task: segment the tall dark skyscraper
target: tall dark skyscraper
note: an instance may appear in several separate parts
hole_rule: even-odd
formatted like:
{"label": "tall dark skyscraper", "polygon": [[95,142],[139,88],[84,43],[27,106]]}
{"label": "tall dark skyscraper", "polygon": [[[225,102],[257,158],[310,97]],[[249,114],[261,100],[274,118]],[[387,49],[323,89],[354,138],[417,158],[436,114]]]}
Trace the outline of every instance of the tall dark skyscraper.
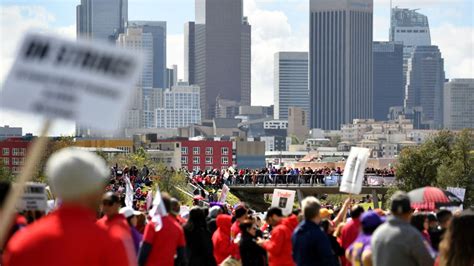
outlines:
{"label": "tall dark skyscraper", "polygon": [[103,40],[115,40],[119,33],[124,33],[124,28],[128,18],[128,0],[81,0],[81,4],[76,7],[76,32],[79,37]]}
{"label": "tall dark skyscraper", "polygon": [[216,102],[217,98],[236,101],[243,105],[250,105],[250,93],[251,84],[250,80],[251,28],[243,14],[243,0],[195,0],[195,22],[190,22],[185,25],[185,46],[187,50],[185,54],[185,77],[192,83],[199,85],[201,92],[201,105],[203,118],[215,118]]}
{"label": "tall dark skyscraper", "polygon": [[327,130],[339,129],[341,124],[348,123],[357,118],[372,118],[372,97],[373,92],[372,61],[373,0],[310,0],[310,52],[309,61],[311,128],[321,128]]}
{"label": "tall dark skyscraper", "polygon": [[378,121],[386,120],[389,113],[389,108],[395,106],[402,106],[404,98],[405,90],[403,80],[403,43],[385,42],[373,42],[373,114],[373,118]]}
{"label": "tall dark skyscraper", "polygon": [[444,60],[438,47],[436,46],[416,46],[408,61],[407,78],[405,89],[405,108],[422,107],[423,121],[429,125],[431,129],[440,129],[443,125],[443,91],[445,79],[444,66]]}

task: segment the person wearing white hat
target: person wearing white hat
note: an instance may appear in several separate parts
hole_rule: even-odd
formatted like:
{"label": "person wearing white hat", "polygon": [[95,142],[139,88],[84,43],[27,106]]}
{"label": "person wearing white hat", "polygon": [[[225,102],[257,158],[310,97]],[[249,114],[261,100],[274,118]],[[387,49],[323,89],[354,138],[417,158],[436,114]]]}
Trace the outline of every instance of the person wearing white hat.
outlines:
{"label": "person wearing white hat", "polygon": [[95,223],[95,217],[109,173],[104,160],[96,154],[73,148],[65,148],[52,155],[49,159],[46,166],[46,174],[53,193],[62,200],[62,204],[56,211],[28,226],[14,235],[9,242],[3,255],[3,265],[7,266],[26,265],[45,265],[54,266],[67,265],[71,266],[90,265],[130,265],[124,245],[117,239],[112,237]]}
{"label": "person wearing white hat", "polygon": [[137,211],[130,207],[124,207],[120,209],[119,213],[125,216],[126,219],[130,227],[131,231],[132,238],[134,243],[135,251],[138,254],[139,247],[143,237],[136,228],[137,224],[137,216],[142,214],[141,212]]}

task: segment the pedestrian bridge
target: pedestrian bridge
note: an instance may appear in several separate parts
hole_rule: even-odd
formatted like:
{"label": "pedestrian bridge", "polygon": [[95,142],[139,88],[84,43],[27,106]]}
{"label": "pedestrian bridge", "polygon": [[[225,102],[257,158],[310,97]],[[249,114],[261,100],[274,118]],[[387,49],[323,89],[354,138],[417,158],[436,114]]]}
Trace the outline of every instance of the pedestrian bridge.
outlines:
{"label": "pedestrian bridge", "polygon": [[[272,194],[274,189],[280,189],[293,190],[297,192],[296,196],[298,197],[315,196],[317,197],[326,194],[330,195],[337,194],[348,194],[339,191],[339,186],[327,186],[320,184],[266,184],[233,184],[229,186],[231,192],[243,201],[248,202],[252,207],[258,211],[264,211],[270,206],[264,199],[264,194]],[[382,206],[385,201],[385,196],[389,188],[390,187],[378,186],[363,186],[362,189],[361,194],[365,195],[368,194],[373,195],[374,203],[378,207],[378,197],[382,202]]]}

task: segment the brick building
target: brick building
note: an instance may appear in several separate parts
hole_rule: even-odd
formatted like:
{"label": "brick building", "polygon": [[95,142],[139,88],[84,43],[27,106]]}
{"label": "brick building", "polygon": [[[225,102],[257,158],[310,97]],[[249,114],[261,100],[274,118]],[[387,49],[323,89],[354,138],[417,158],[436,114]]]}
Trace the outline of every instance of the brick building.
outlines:
{"label": "brick building", "polygon": [[24,165],[25,159],[29,145],[33,142],[31,137],[16,137],[14,138],[8,138],[4,140],[0,141],[0,165],[9,169],[16,174],[20,172],[23,165]]}
{"label": "brick building", "polygon": [[235,164],[235,151],[233,148],[233,141],[195,140],[181,140],[181,166],[189,170],[224,169],[226,169]]}

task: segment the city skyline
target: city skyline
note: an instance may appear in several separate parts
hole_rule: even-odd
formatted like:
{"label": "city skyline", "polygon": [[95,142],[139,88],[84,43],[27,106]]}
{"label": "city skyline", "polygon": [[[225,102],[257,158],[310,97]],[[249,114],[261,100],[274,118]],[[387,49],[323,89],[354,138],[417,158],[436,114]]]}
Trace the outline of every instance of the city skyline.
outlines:
{"label": "city skyline", "polygon": [[[249,17],[249,22],[252,26],[252,105],[267,105],[273,103],[273,80],[272,69],[274,52],[283,51],[304,51],[308,46],[308,11],[309,1],[267,1],[244,0],[244,14]],[[472,32],[472,23],[469,19],[472,4],[468,1],[455,1],[456,7],[448,8],[447,1],[420,1],[414,5],[404,0],[394,1],[394,5],[404,8],[421,8],[420,12],[428,16],[430,21],[432,44],[439,46],[445,60],[447,78],[468,78],[473,77],[472,63],[472,51],[466,50],[465,46],[472,47],[467,32]],[[154,20],[167,21],[169,27],[167,59],[168,65],[177,64],[180,72],[177,78],[183,78],[183,25],[188,20],[193,20],[194,6],[194,1],[183,1],[165,2],[163,1],[129,1],[129,20]],[[70,23],[63,13],[68,14],[65,10],[73,10],[71,18],[75,19],[75,6],[81,1],[66,1],[59,3],[55,1],[47,1],[43,3],[36,1],[20,1],[23,7],[16,6],[13,1],[2,1],[2,20],[8,20],[7,26],[12,24],[14,20],[25,19],[25,23],[16,23],[17,29],[21,32],[25,26],[34,25],[38,27],[64,33],[71,36],[70,26],[76,26]],[[374,12],[374,41],[388,40],[389,22],[389,2],[384,0],[376,0]],[[1,47],[5,59],[1,66],[0,77],[3,80],[14,54],[10,40]],[[163,6],[164,10],[175,7],[180,7],[174,18],[164,12],[154,12],[159,15],[151,16],[150,12],[144,9],[151,6]],[[19,121],[1,112],[0,117],[0,124],[4,124],[9,121]],[[25,132],[37,132],[33,126],[17,123],[25,128]],[[454,32],[455,38],[466,38],[451,45],[452,41],[448,36]],[[12,31],[2,26],[2,34]],[[18,40],[18,34],[13,34],[13,40]],[[451,23],[450,17],[460,18]]]}

